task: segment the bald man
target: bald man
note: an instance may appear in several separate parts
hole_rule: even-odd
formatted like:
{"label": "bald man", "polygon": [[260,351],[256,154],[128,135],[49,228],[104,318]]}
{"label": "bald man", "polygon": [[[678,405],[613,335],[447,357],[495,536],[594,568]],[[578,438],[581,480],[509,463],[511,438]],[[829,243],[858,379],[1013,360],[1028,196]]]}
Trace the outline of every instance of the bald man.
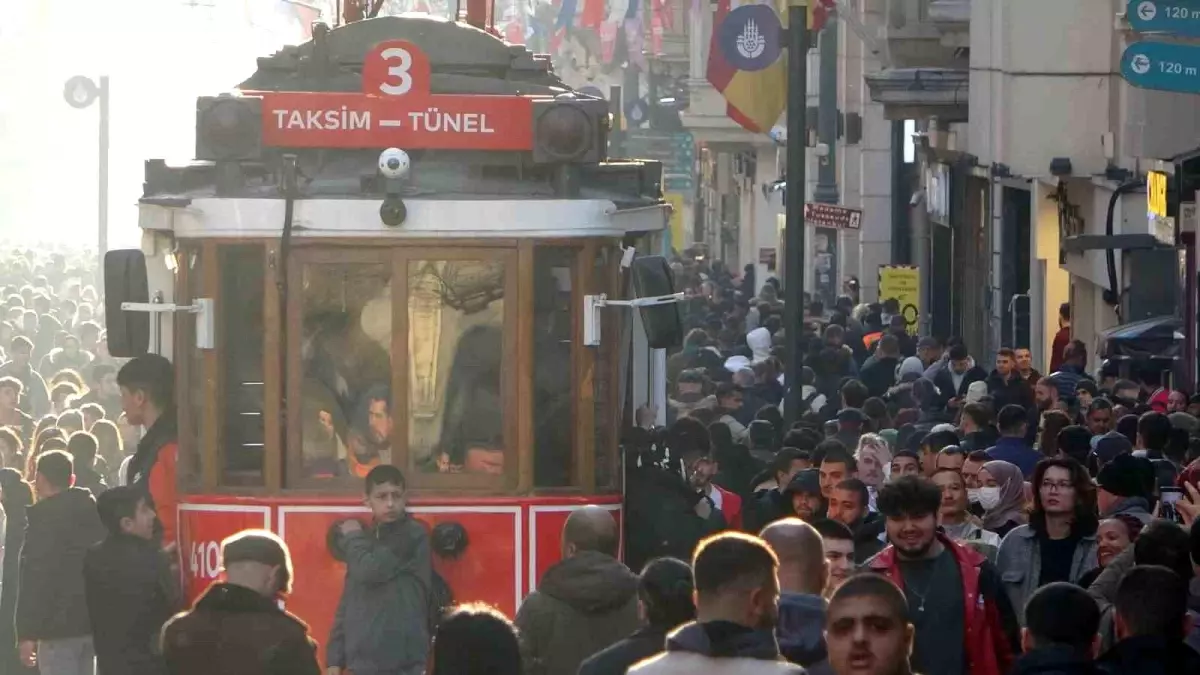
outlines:
{"label": "bald man", "polygon": [[537,587],[522,603],[515,620],[520,636],[525,675],[575,674],[584,659],[624,638],[639,627],[637,592],[638,578],[618,559],[619,529],[610,512],[597,506],[585,506],[571,513],[563,529],[561,542],[563,559],[547,570]]}
{"label": "bald man", "polygon": [[805,667],[810,675],[827,675],[832,673],[828,661],[823,633],[825,621],[826,603],[822,595],[829,576],[829,569],[821,536],[813,526],[797,518],[787,518],[775,522],[762,530],[761,537],[771,546],[779,560],[778,576],[780,584],[779,619],[776,630],[781,653],[791,662]]}

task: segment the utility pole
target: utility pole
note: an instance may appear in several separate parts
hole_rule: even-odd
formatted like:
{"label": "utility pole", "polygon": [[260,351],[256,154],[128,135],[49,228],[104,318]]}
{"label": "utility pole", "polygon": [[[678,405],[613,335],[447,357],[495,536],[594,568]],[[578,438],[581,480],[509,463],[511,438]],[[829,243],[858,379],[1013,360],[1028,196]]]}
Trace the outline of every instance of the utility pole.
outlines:
{"label": "utility pole", "polygon": [[819,35],[819,78],[818,143],[824,146],[823,152],[828,154],[820,155],[817,181],[813,196],[814,201],[823,203],[836,204],[840,201],[837,176],[836,145],[838,134],[838,74],[837,57],[839,37],[839,26],[837,21],[828,21]]}
{"label": "utility pole", "polygon": [[100,76],[97,82],[86,76],[74,76],[67,81],[64,87],[64,97],[67,103],[78,110],[90,107],[95,102],[99,103],[98,140],[98,196],[97,211],[98,221],[97,250],[102,270],[104,256],[107,250],[108,215],[109,120],[109,76]]}
{"label": "utility pole", "polygon": [[804,314],[805,242],[804,209],[806,186],[805,165],[806,133],[807,55],[809,50],[808,13],[807,0],[791,0],[788,7],[787,52],[788,68],[785,211],[784,329],[786,338],[786,365],[785,382],[788,387],[785,406],[785,416],[787,428],[799,418],[802,399],[801,375],[803,370],[802,327]]}

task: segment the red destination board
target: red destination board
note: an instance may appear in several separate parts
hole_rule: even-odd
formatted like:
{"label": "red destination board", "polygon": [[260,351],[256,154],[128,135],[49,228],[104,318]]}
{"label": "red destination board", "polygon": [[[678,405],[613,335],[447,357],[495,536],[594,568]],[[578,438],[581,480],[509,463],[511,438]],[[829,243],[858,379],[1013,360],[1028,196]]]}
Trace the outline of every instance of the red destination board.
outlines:
{"label": "red destination board", "polygon": [[371,148],[390,147],[421,149],[529,150],[532,146],[532,97],[517,96],[432,94],[429,90],[430,68],[427,56],[408,41],[386,41],[376,46],[364,59],[362,93],[261,92],[262,104],[263,143],[267,146],[297,148]]}

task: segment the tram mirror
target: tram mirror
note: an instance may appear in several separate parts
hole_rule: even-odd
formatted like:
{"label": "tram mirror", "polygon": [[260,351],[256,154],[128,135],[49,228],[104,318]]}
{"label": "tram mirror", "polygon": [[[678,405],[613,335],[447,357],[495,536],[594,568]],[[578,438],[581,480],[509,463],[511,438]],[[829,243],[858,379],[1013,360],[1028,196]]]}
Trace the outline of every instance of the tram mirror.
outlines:
{"label": "tram mirror", "polygon": [[[683,337],[683,329],[678,302],[671,303],[640,307],[639,310],[649,347],[653,349],[662,349],[680,345]],[[672,274],[666,259],[661,256],[636,256],[630,267],[635,295],[640,298],[667,296],[675,293]]]}
{"label": "tram mirror", "polygon": [[122,303],[149,303],[149,297],[146,260],[142,251],[135,249],[107,251],[104,259],[105,311],[108,350],[113,357],[124,358],[144,355],[148,352],[150,333],[150,313],[122,310]]}

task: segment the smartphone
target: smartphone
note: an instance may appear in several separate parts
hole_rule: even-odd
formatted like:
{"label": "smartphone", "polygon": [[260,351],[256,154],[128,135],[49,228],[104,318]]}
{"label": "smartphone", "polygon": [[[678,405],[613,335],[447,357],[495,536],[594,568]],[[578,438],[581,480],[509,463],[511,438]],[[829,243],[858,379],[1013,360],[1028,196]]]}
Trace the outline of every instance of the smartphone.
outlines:
{"label": "smartphone", "polygon": [[1160,489],[1160,517],[1182,524],[1182,518],[1174,506],[1184,494],[1182,488],[1174,487],[1164,487]]}

